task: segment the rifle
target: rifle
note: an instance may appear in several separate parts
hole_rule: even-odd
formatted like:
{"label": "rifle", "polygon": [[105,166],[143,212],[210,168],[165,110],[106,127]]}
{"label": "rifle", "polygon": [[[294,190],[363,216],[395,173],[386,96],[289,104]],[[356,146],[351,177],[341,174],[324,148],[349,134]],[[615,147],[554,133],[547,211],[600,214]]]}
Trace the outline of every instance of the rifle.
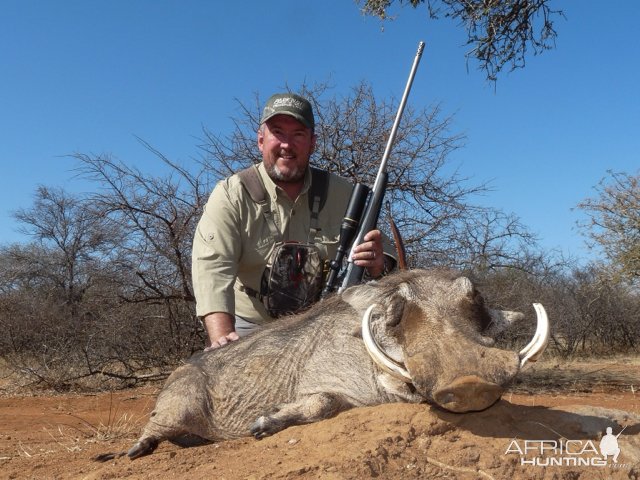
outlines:
{"label": "rifle", "polygon": [[371,194],[368,187],[358,183],[354,187],[341,227],[339,244],[335,259],[330,264],[330,270],[326,285],[322,295],[324,296],[333,291],[340,267],[345,254],[350,245],[352,246],[348,259],[348,263],[339,292],[350,286],[361,282],[365,271],[364,267],[357,266],[352,262],[353,247],[362,243],[365,234],[376,228],[386,189],[388,179],[387,166],[388,160],[412,84],[426,43],[420,41],[418,47],[409,76],[383,155]]}

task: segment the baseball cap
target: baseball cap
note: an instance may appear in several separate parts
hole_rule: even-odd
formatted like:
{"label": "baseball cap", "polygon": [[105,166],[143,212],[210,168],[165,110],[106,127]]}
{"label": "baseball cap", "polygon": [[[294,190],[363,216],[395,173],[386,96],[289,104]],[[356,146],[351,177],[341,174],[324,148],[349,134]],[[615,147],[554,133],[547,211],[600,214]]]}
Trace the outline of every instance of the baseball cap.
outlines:
{"label": "baseball cap", "polygon": [[267,101],[264,107],[260,123],[262,124],[274,116],[280,114],[288,115],[293,117],[309,128],[313,130],[315,125],[312,106],[308,100],[298,95],[290,93],[279,93],[271,96]]}

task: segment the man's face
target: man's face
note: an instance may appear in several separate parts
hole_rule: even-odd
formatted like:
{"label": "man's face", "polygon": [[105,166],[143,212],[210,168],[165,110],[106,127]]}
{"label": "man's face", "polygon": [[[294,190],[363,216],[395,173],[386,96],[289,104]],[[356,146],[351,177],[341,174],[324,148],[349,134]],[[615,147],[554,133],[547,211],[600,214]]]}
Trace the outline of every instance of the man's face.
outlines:
{"label": "man's face", "polygon": [[316,137],[311,130],[289,115],[280,114],[271,118],[262,126],[258,133],[258,146],[262,154],[266,170],[271,178],[280,182],[298,182],[303,179],[309,162],[309,158],[315,147]]}

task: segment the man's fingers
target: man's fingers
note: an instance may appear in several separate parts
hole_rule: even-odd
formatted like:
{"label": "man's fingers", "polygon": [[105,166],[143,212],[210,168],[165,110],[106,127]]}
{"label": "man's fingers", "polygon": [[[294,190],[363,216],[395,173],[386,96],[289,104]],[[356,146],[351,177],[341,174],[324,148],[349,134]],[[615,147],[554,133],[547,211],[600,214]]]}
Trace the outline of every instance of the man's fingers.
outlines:
{"label": "man's fingers", "polygon": [[380,231],[376,229],[366,233],[363,239],[366,242],[370,241],[374,243],[382,238],[382,235]]}
{"label": "man's fingers", "polygon": [[238,334],[235,331],[230,333],[225,336],[220,337],[214,341],[212,341],[211,345],[205,348],[204,351],[213,350],[224,346],[231,342],[239,340]]}
{"label": "man's fingers", "polygon": [[365,235],[361,244],[354,248],[352,259],[356,265],[367,268],[382,268],[384,265],[384,257],[382,245],[382,233],[378,230],[372,230]]}
{"label": "man's fingers", "polygon": [[359,245],[358,246],[354,251],[356,253],[361,253],[375,251],[381,251],[382,249],[380,245],[374,242],[366,242]]}
{"label": "man's fingers", "polygon": [[378,230],[372,230],[366,234],[363,238],[363,242],[359,245],[354,248],[354,253],[358,253],[372,251],[378,252],[382,253],[382,233]]}

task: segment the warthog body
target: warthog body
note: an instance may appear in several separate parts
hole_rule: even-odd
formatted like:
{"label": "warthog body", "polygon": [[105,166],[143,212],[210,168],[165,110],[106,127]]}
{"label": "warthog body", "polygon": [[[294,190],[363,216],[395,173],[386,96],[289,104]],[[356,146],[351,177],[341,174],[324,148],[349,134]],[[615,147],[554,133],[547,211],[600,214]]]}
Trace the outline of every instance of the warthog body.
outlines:
{"label": "warthog body", "polygon": [[[493,348],[489,332],[495,333],[517,315],[510,312],[490,312],[469,280],[447,271],[414,270],[396,274],[372,283],[355,287],[321,302],[305,313],[278,321],[246,338],[219,349],[197,354],[171,374],[158,397],[154,411],[139,440],[127,453],[133,458],[150,453],[165,439],[186,445],[251,435],[261,438],[293,425],[318,421],[353,407],[395,402],[429,402],[453,411],[467,411],[487,408],[499,399],[503,389],[520,371],[520,358],[517,353]],[[377,304],[368,314],[369,333],[387,356],[392,368],[382,368],[372,359],[363,341],[362,317],[372,304]],[[393,372],[394,365],[404,372],[404,377]]]}

